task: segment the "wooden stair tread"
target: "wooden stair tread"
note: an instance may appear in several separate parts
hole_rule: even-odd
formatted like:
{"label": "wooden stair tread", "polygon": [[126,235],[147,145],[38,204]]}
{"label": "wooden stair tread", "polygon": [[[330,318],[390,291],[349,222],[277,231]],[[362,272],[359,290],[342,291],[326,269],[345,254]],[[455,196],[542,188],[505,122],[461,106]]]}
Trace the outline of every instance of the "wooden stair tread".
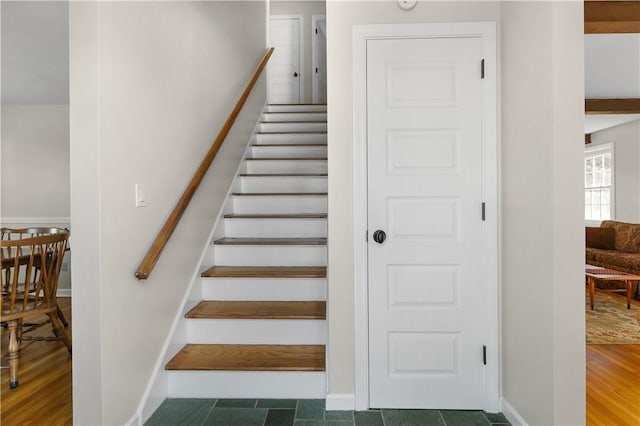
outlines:
{"label": "wooden stair tread", "polygon": [[267,173],[259,173],[255,174],[239,174],[239,176],[244,177],[328,177],[328,174],[324,173]]}
{"label": "wooden stair tread", "polygon": [[322,320],[326,319],[326,303],[323,301],[210,301],[204,300],[200,302],[185,315],[186,318],[199,319],[291,319]]}
{"label": "wooden stair tread", "polygon": [[304,121],[262,121],[258,123],[260,124],[310,124],[327,123],[327,120],[306,120]]}
{"label": "wooden stair tread", "polygon": [[320,111],[322,110],[316,111],[310,111],[306,110],[308,111],[269,111],[263,112],[264,115],[281,114],[326,114],[326,111]]}
{"label": "wooden stair tread", "polygon": [[247,161],[325,161],[329,158],[325,157],[248,157],[244,159]]}
{"label": "wooden stair tread", "polygon": [[225,237],[214,241],[214,244],[219,245],[327,245],[327,238],[237,238]]}
{"label": "wooden stair tread", "polygon": [[245,371],[325,371],[325,345],[234,345],[212,344],[186,344],[166,365],[165,370],[208,370]]}
{"label": "wooden stair tread", "polygon": [[275,103],[273,104],[268,104],[268,106],[317,106],[322,106],[326,107],[327,105],[328,104],[314,103]]}
{"label": "wooden stair tread", "polygon": [[292,266],[290,267],[280,266],[214,266],[201,273],[201,277],[208,278],[326,278],[326,267],[322,266]]}
{"label": "wooden stair tread", "polygon": [[228,214],[224,215],[224,218],[229,219],[325,219],[329,216],[325,213],[301,213],[297,214]]}
{"label": "wooden stair tread", "polygon": [[280,192],[276,193],[266,192],[251,193],[232,193],[233,196],[326,196],[329,194],[326,192]]}
{"label": "wooden stair tread", "polygon": [[301,143],[297,143],[299,144],[253,144],[252,147],[327,147],[328,145],[329,144],[323,143],[311,143],[307,144]]}
{"label": "wooden stair tread", "polygon": [[255,133],[258,135],[263,134],[283,134],[287,135],[292,134],[327,134],[327,131],[272,131],[270,132],[260,131]]}

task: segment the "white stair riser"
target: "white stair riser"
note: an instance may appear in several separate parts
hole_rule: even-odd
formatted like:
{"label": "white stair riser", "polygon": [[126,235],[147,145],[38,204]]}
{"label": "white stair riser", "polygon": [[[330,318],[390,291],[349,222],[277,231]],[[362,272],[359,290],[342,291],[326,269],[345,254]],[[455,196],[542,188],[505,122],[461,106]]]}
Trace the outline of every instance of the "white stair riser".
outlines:
{"label": "white stair riser", "polygon": [[315,344],[326,344],[326,324],[324,320],[267,319],[187,319],[187,334],[189,343],[198,344]]}
{"label": "white stair riser", "polygon": [[327,213],[327,196],[309,196],[297,195],[295,196],[233,196],[233,211],[238,214],[268,214],[272,213],[277,214],[314,213]]}
{"label": "white stair riser", "polygon": [[317,176],[292,176],[288,177],[280,176],[268,176],[270,177],[261,176],[251,177],[243,176],[239,178],[240,184],[241,192],[246,193],[262,193],[303,192],[321,192],[326,193],[328,186],[327,177]]}
{"label": "white stair riser", "polygon": [[259,144],[303,144],[307,143],[311,144],[322,143],[327,143],[327,136],[326,132],[304,133],[256,133],[256,143]]}
{"label": "white stair riser", "polygon": [[327,122],[264,122],[258,124],[258,131],[263,132],[291,132],[302,131],[306,132],[319,131],[327,131]]}
{"label": "white stair riser", "polygon": [[327,121],[327,112],[279,112],[277,113],[264,113],[262,117],[262,121],[269,122],[279,122],[286,121],[284,122],[301,121]]}
{"label": "white stair riser", "polygon": [[327,237],[327,223],[326,219],[255,219],[236,218],[232,219],[224,219],[225,233],[226,237],[246,238],[257,237],[271,238],[284,237],[297,237],[304,238]]}
{"label": "white stair riser", "polygon": [[297,105],[293,104],[289,105],[280,105],[275,104],[271,105],[267,105],[265,111],[268,112],[327,112],[327,105],[323,104],[315,104]]}
{"label": "white stair riser", "polygon": [[244,172],[249,174],[264,173],[327,173],[328,168],[326,160],[302,160],[298,161],[292,160],[247,160],[243,166]]}
{"label": "white stair riser", "polygon": [[326,279],[320,278],[309,278],[305,279],[297,278],[202,278],[202,300],[254,301],[326,301]]}
{"label": "white stair riser", "polygon": [[307,246],[295,245],[297,246],[283,245],[260,246],[252,245],[214,245],[214,251],[215,261],[217,265],[240,266],[322,266],[326,265],[326,246],[322,245],[314,246]]}
{"label": "white stair riser", "polygon": [[250,152],[250,156],[256,158],[271,158],[275,157],[280,158],[286,158],[327,157],[327,146],[316,146],[310,145],[308,146],[252,146]]}
{"label": "white stair riser", "polygon": [[168,371],[168,397],[173,398],[265,398],[293,399],[322,399],[326,397],[326,385],[325,372],[283,372],[223,371]]}

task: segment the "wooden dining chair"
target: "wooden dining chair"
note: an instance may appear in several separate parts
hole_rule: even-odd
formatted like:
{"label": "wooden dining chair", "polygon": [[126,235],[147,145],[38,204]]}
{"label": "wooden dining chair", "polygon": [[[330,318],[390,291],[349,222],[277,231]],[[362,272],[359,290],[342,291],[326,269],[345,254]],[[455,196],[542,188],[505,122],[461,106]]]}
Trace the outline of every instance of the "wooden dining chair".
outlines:
{"label": "wooden dining chair", "polygon": [[[69,229],[65,228],[47,227],[34,227],[15,229],[3,227],[0,231],[1,239],[19,239],[37,236],[53,234],[64,232],[69,233]],[[58,316],[64,326],[68,327],[69,323],[65,317],[63,312],[58,305],[57,310]],[[69,244],[67,241],[66,251],[70,250]],[[31,328],[24,331],[30,331],[34,329]]]}
{"label": "wooden dining chair", "polygon": [[[71,354],[71,342],[58,315],[57,292],[59,276],[68,242],[69,231],[56,228],[45,234],[32,232],[28,229],[11,229],[3,228],[0,243],[0,250],[2,289],[2,308],[0,320],[5,323],[9,331],[8,356],[10,375],[10,388],[18,388],[18,370],[20,346],[23,340],[62,340]],[[38,315],[46,315],[48,321],[32,324],[34,328],[50,322],[55,338],[27,338],[23,333],[24,319]]]}

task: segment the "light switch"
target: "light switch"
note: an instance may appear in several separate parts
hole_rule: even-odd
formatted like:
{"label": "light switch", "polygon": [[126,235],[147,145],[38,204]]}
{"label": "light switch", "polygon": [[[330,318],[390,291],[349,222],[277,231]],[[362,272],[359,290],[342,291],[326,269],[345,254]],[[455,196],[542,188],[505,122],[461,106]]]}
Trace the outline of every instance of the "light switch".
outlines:
{"label": "light switch", "polygon": [[146,192],[145,185],[143,184],[135,184],[135,203],[136,207],[146,207]]}

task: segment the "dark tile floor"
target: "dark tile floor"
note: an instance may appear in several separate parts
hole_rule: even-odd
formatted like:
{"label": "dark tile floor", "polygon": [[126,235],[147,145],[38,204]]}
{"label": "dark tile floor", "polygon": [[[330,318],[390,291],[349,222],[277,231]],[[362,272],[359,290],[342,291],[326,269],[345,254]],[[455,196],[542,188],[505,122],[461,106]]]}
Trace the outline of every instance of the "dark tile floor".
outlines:
{"label": "dark tile floor", "polygon": [[263,426],[473,426],[510,425],[502,414],[485,413],[480,411],[430,410],[394,410],[390,409],[363,411],[325,411],[325,400],[233,399],[166,399],[145,424],[166,426],[181,425]]}

